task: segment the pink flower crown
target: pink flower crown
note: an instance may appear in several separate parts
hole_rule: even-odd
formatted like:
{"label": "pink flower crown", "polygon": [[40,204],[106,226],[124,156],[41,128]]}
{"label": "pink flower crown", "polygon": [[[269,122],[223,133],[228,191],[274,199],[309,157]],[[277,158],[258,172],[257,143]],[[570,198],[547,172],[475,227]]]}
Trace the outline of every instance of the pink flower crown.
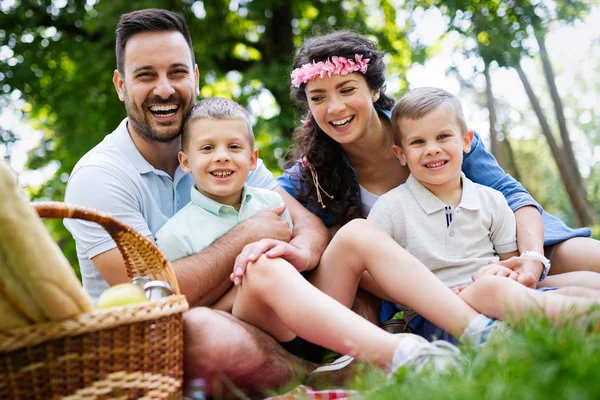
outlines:
{"label": "pink flower crown", "polygon": [[323,78],[326,76],[330,77],[334,74],[341,75],[346,75],[353,72],[357,72],[366,73],[367,69],[367,65],[370,59],[362,60],[362,55],[356,54],[354,60],[343,57],[334,56],[324,61],[309,63],[305,64],[300,67],[293,70],[291,74],[292,85],[297,88],[303,83],[305,83],[317,77]]}

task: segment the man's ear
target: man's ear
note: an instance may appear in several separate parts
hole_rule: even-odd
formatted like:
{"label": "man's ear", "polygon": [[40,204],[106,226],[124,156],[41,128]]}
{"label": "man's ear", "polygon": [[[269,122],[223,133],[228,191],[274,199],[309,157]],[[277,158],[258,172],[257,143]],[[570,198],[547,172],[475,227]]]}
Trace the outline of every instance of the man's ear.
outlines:
{"label": "man's ear", "polygon": [[182,171],[187,173],[192,171],[191,170],[188,158],[184,151],[179,151],[178,154],[178,160],[182,169]]}
{"label": "man's ear", "polygon": [[470,130],[463,134],[463,143],[464,141],[463,152],[468,154],[471,150],[471,145],[474,138],[474,131]]}
{"label": "man's ear", "polygon": [[117,93],[120,100],[123,101],[125,100],[124,89],[124,80],[118,70],[114,71],[113,79],[113,83],[115,87]]}
{"label": "man's ear", "polygon": [[194,68],[195,80],[195,86],[196,96],[197,98],[200,94],[199,81],[199,69],[196,63]]}
{"label": "man's ear", "polygon": [[400,146],[395,145],[394,144],[392,148],[394,153],[401,164],[401,165],[406,166],[406,159],[404,154]]}
{"label": "man's ear", "polygon": [[255,170],[257,166],[258,154],[258,149],[253,149],[250,160],[250,166],[249,170],[252,171],[254,171]]}

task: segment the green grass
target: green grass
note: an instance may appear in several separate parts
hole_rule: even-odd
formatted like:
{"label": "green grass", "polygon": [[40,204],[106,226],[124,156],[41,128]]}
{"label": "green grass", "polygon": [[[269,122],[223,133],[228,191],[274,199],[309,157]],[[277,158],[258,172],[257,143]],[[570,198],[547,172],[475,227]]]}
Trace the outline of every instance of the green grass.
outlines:
{"label": "green grass", "polygon": [[458,399],[462,400],[477,399],[502,400],[511,399],[600,399],[600,308],[588,314],[586,321],[577,323],[572,320],[566,320],[555,326],[543,317],[533,316],[518,324],[512,324],[509,332],[496,335],[483,346],[473,347],[461,346],[467,362],[463,366],[447,370],[443,373],[427,370],[417,373],[410,368],[402,368],[391,382],[381,371],[359,375],[351,386],[361,392],[368,399]]}

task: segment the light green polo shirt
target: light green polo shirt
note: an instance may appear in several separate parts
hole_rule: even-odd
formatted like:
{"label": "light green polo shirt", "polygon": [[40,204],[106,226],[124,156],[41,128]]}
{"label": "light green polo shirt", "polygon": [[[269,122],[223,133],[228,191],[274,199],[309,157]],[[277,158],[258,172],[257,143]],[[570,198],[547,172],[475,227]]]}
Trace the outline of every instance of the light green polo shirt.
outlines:
{"label": "light green polo shirt", "polygon": [[[244,185],[241,206],[239,212],[233,207],[219,203],[205,196],[193,186],[191,190],[191,201],[163,225],[156,235],[157,245],[171,262],[200,252],[239,223],[251,217],[260,211],[276,207],[284,202],[280,195],[274,191],[251,187]],[[291,217],[287,208],[281,216],[292,227]]]}

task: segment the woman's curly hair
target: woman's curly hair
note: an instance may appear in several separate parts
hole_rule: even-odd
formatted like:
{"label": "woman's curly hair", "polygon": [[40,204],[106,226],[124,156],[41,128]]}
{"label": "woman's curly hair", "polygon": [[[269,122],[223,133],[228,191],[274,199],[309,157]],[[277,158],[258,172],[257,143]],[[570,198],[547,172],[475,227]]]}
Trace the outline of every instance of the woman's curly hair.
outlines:
{"label": "woman's curly hair", "polygon": [[[323,205],[336,216],[336,223],[342,225],[355,218],[362,218],[359,187],[353,170],[344,160],[344,155],[341,146],[322,131],[310,113],[304,83],[297,88],[292,87],[292,97],[299,111],[303,113],[305,123],[294,131],[294,142],[285,168],[291,167],[300,160],[306,161],[299,163],[302,192],[296,194],[299,201],[310,204],[314,211],[321,207],[317,202],[317,191],[310,168],[313,167],[318,174],[318,183],[333,199],[323,196]],[[357,53],[364,59],[370,59],[365,77],[368,87],[372,90],[380,89],[380,96],[375,104],[378,109],[389,110],[393,108],[394,100],[384,94],[385,84],[385,66],[382,52],[378,51],[374,42],[352,31],[336,31],[328,34],[307,40],[299,50],[293,61],[292,69],[298,68],[307,63],[323,61],[335,56],[353,59]]]}

